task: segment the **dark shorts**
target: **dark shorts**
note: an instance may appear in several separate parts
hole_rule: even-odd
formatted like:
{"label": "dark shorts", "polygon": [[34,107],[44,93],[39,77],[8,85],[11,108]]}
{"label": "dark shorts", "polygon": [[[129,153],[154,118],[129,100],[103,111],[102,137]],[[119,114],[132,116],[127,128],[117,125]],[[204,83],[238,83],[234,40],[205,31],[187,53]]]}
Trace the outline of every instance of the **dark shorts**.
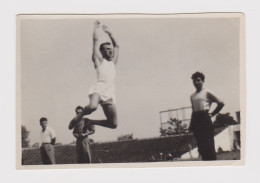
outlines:
{"label": "dark shorts", "polygon": [[190,125],[190,129],[193,133],[195,137],[197,142],[198,150],[202,158],[202,160],[216,160],[216,156],[214,138],[214,130],[212,122],[210,117],[208,113],[208,111],[201,111],[199,112],[193,112],[191,121]]}

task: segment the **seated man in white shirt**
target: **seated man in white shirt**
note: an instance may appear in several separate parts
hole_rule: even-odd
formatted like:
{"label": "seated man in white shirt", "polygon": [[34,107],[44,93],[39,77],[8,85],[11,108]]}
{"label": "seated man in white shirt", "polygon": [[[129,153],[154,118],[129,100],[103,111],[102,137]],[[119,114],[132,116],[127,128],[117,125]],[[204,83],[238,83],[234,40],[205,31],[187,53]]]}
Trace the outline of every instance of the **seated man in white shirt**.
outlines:
{"label": "seated man in white shirt", "polygon": [[[193,133],[195,137],[197,142],[198,150],[203,160],[216,160],[216,155],[214,141],[214,130],[212,122],[211,117],[215,116],[223,108],[224,104],[213,92],[203,87],[204,82],[205,78],[204,74],[199,72],[195,72],[192,76],[193,83],[196,89],[196,91],[191,95],[192,111],[192,116],[190,125],[189,130]],[[212,103],[217,103],[217,107],[213,111],[212,113],[209,113],[210,109]]]}
{"label": "seated man in white shirt", "polygon": [[48,127],[47,126],[47,118],[43,117],[40,120],[40,124],[42,128],[42,129],[40,133],[41,139],[41,144],[42,142],[40,149],[42,160],[43,164],[55,164],[54,147],[54,145],[56,141],[56,137],[55,132],[52,128]]}

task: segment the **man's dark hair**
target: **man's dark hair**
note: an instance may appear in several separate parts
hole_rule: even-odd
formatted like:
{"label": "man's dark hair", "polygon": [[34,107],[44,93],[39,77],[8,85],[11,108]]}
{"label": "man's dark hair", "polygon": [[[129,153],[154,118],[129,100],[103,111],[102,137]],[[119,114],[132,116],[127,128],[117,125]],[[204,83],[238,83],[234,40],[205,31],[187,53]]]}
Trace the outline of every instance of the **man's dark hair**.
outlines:
{"label": "man's dark hair", "polygon": [[47,118],[46,117],[42,117],[41,119],[40,117],[40,123],[44,122],[42,121],[47,121]]}
{"label": "man's dark hair", "polygon": [[106,45],[111,45],[111,43],[110,42],[106,42],[101,44],[99,49],[101,53],[103,51],[103,47]]}
{"label": "man's dark hair", "polygon": [[83,107],[81,106],[77,106],[75,110],[76,113],[78,109],[82,109],[83,111]]}
{"label": "man's dark hair", "polygon": [[198,77],[202,79],[203,82],[205,79],[205,75],[201,72],[197,72],[193,74],[191,78],[194,79],[198,78]]}

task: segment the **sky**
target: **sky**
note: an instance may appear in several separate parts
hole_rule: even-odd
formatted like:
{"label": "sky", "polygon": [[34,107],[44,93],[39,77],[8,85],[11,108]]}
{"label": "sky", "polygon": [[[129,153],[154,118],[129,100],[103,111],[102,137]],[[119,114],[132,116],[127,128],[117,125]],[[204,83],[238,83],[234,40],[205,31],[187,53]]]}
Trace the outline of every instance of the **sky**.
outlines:
{"label": "sky", "polygon": [[[99,18],[101,23],[107,25],[112,32],[120,47],[118,63],[116,67],[117,71],[116,86],[116,102],[118,117],[118,129],[109,129],[96,126],[96,133],[90,137],[96,141],[111,141],[116,140],[118,136],[133,133],[133,138],[147,138],[159,136],[160,120],[159,111],[190,106],[190,96],[195,90],[192,83],[191,76],[195,71],[201,71],[206,75],[205,86],[213,91],[224,101],[225,105],[221,113],[230,113],[236,119],[235,112],[240,110],[239,73],[239,18],[177,18],[118,18]],[[92,51],[92,39],[94,24],[96,17],[78,16],[72,19],[67,17],[56,19],[43,18],[39,19],[22,19],[19,29],[20,39],[19,45],[21,68],[21,124],[26,126],[30,133],[29,137],[31,145],[40,141],[40,128],[39,119],[44,116],[48,118],[49,126],[56,130],[57,141],[66,144],[76,140],[68,128],[69,121],[75,116],[75,107],[79,105],[85,106],[89,103],[88,89],[96,81],[96,73],[91,59]],[[105,117],[100,106],[89,118],[101,119]],[[103,34],[102,39],[106,39]]]}

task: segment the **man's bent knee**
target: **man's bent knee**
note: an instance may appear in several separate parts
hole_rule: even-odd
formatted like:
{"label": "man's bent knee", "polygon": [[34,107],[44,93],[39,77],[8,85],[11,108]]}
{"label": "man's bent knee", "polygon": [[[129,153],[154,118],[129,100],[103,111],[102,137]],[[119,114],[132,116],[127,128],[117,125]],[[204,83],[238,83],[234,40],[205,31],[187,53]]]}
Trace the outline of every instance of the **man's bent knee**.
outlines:
{"label": "man's bent knee", "polygon": [[113,120],[109,121],[109,122],[112,129],[116,129],[117,127],[117,121],[116,120]]}
{"label": "man's bent knee", "polygon": [[111,127],[112,129],[116,129],[117,128],[117,124],[112,124]]}
{"label": "man's bent knee", "polygon": [[89,105],[85,107],[83,111],[87,111],[94,112],[96,109],[97,111],[98,106],[90,104]]}

